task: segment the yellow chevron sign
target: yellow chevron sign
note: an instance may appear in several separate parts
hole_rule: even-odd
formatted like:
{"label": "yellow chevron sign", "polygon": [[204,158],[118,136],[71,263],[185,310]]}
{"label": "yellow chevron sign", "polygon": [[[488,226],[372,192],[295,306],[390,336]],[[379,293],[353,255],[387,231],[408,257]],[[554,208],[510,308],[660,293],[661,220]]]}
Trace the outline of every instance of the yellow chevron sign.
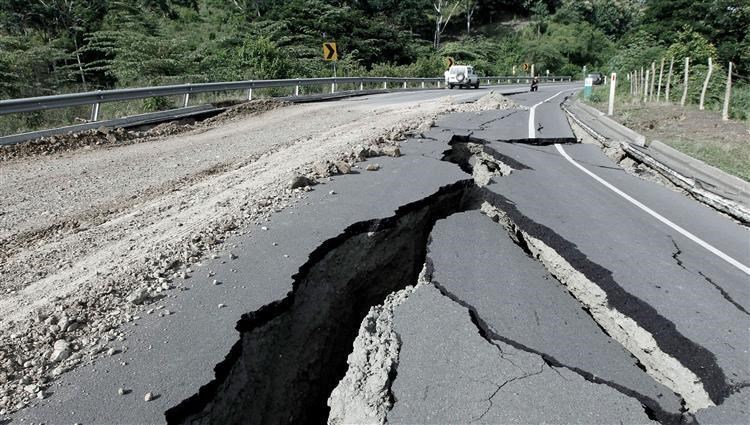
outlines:
{"label": "yellow chevron sign", "polygon": [[337,47],[336,43],[323,43],[323,56],[324,60],[329,61],[338,61],[338,56]]}

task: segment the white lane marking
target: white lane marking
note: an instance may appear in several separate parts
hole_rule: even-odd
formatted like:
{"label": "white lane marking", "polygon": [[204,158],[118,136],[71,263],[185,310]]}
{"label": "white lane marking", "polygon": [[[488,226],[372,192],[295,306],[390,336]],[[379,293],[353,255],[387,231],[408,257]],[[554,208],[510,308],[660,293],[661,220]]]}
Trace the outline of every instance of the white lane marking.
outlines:
{"label": "white lane marking", "polygon": [[746,274],[750,275],[750,267],[746,266],[683,228],[669,220],[620,190],[595,174],[579,164],[568,155],[560,144],[555,144],[556,148],[565,159],[603,185],[644,211],[699,245],[735,267]]}
{"label": "white lane marking", "polygon": [[551,100],[567,90],[563,90],[548,98],[534,105],[530,109],[529,117],[528,132],[528,137],[531,139],[536,138],[534,120],[535,122],[535,110],[538,106]]}

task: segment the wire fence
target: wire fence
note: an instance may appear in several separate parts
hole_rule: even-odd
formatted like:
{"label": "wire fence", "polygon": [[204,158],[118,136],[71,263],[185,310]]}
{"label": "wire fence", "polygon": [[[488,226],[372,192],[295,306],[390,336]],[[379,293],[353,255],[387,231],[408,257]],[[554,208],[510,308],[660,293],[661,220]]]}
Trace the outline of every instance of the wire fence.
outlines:
{"label": "wire fence", "polygon": [[636,103],[663,104],[678,104],[682,107],[689,105],[697,105],[699,110],[709,109],[720,110],[725,121],[731,118],[748,119],[750,112],[750,77],[734,73],[734,64],[729,61],[726,65],[714,63],[710,57],[706,64],[694,63],[689,57],[680,59],[670,58],[663,58],[658,62],[654,61],[630,72],[620,75],[618,80],[616,72],[609,76],[607,84],[612,85],[614,79],[616,87],[610,87],[608,115],[612,115],[616,97]]}

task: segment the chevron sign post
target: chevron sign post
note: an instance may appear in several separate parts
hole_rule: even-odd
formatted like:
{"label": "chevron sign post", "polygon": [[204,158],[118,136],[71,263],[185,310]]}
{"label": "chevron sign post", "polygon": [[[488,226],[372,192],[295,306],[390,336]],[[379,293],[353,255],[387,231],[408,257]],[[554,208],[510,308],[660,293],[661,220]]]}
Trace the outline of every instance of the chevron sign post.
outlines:
{"label": "chevron sign post", "polygon": [[[336,68],[336,63],[338,59],[338,55],[337,46],[335,42],[327,42],[323,44],[323,59],[326,61],[331,61],[333,65],[333,75],[335,79],[337,75]],[[336,85],[335,80],[331,85],[331,93],[334,93],[336,89]]]}

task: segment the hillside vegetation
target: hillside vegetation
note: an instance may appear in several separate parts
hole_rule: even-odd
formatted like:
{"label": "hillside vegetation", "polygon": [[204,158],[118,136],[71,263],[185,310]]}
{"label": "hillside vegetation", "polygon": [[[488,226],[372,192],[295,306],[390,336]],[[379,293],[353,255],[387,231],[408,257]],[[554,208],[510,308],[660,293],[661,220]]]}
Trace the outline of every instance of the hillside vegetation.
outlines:
{"label": "hillside vegetation", "polygon": [[475,65],[482,75],[509,75],[514,67],[531,61],[539,72],[580,76],[582,69],[629,71],[669,55],[692,55],[694,63],[703,63],[710,55],[721,65],[733,60],[739,77],[750,73],[749,3],[732,1],[596,0],[509,1],[465,0],[370,0],[354,1],[288,0],[5,0],[0,3],[0,99],[89,90],[183,82],[327,76],[332,74],[331,65],[321,59],[321,43],[336,40],[340,50],[339,75],[442,76],[446,55]]}

